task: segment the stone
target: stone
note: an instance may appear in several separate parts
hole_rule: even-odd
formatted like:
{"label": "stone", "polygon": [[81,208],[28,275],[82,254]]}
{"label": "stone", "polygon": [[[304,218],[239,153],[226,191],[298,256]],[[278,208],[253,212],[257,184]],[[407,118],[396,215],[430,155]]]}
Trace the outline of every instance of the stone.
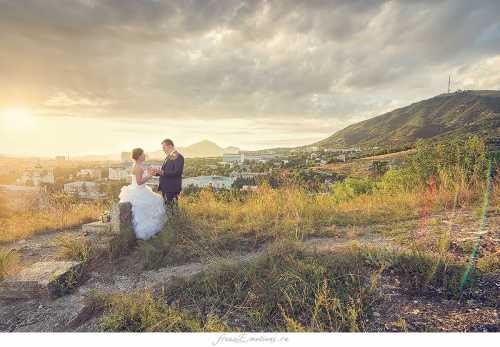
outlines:
{"label": "stone", "polygon": [[87,234],[100,233],[107,233],[111,232],[112,228],[112,224],[110,223],[104,223],[101,221],[97,221],[92,223],[84,224],[82,227],[82,231]]}
{"label": "stone", "polygon": [[61,296],[69,292],[78,285],[82,275],[83,267],[81,262],[69,261],[47,261],[45,262],[38,262],[7,278],[2,282],[0,282],[0,299],[28,299],[36,297],[39,298],[53,298]]}
{"label": "stone", "polygon": [[112,254],[116,256],[122,256],[128,254],[131,249],[136,245],[136,239],[133,227],[132,218],[132,207],[131,203],[118,203],[113,206],[111,218],[112,232],[115,236],[111,243],[110,249]]}
{"label": "stone", "polygon": [[111,223],[113,232],[119,234],[132,227],[132,207],[131,203],[118,203],[113,206],[112,211]]}

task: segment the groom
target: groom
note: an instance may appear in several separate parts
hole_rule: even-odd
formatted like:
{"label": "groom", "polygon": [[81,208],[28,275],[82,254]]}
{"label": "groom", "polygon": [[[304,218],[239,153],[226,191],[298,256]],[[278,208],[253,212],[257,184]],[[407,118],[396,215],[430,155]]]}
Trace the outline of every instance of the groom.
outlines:
{"label": "groom", "polygon": [[161,168],[162,169],[157,169],[152,173],[156,176],[159,176],[159,185],[158,189],[162,194],[166,205],[170,208],[177,207],[177,200],[182,188],[182,176],[184,165],[184,157],[175,149],[173,141],[170,139],[165,139],[162,143],[163,150],[166,153],[166,157]]}

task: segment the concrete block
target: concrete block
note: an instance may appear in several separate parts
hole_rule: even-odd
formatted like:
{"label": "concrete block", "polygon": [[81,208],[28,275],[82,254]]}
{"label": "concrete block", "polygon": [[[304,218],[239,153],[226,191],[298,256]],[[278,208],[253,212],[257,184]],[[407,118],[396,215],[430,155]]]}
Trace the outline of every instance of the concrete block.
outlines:
{"label": "concrete block", "polygon": [[82,231],[87,234],[102,233],[107,233],[111,232],[112,228],[112,224],[110,223],[104,223],[101,221],[97,221],[92,223],[84,224],[82,227]]}
{"label": "concrete block", "polygon": [[53,298],[64,295],[69,292],[78,285],[82,275],[83,267],[81,262],[69,261],[48,261],[44,262],[38,262],[5,279],[0,285],[0,299],[29,299],[34,297],[43,298]]}

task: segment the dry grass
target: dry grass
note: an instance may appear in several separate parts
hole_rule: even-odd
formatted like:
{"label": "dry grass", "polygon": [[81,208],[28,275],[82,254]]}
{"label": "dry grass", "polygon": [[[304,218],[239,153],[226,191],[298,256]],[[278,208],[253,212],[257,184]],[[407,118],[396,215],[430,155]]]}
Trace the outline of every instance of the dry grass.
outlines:
{"label": "dry grass", "polygon": [[55,207],[41,211],[31,211],[14,213],[0,218],[0,242],[7,242],[26,238],[40,232],[51,231],[68,228],[97,220],[104,210],[104,206],[99,203],[79,203],[77,204],[69,204]]}
{"label": "dry grass", "polygon": [[98,311],[104,311],[107,313],[101,318],[100,326],[103,331],[162,332],[221,332],[229,330],[227,326],[214,315],[209,314],[205,320],[198,319],[189,312],[179,309],[173,305],[169,305],[154,297],[150,291],[145,291],[128,294],[121,294],[95,295],[89,298],[90,304]]}
{"label": "dry grass", "polygon": [[[263,185],[259,190],[243,201],[235,199],[227,201],[218,198],[211,191],[202,191],[196,199],[182,199],[181,207],[197,227],[215,234],[226,231],[231,231],[244,234],[250,232],[256,233],[257,237],[282,236],[299,240],[308,235],[321,233],[327,227],[334,225],[365,225],[379,223],[390,223],[407,219],[418,218],[421,207],[426,203],[426,196],[421,192],[402,191],[396,194],[388,194],[384,192],[377,192],[358,195],[348,199],[342,199],[335,193],[312,194],[298,188],[288,188],[275,190]],[[432,204],[433,212],[446,209],[454,204],[455,193],[447,190],[441,190],[435,194]],[[473,203],[476,193],[462,191],[459,203],[463,205]]]}
{"label": "dry grass", "polygon": [[211,191],[202,191],[198,196],[183,198],[180,202],[180,214],[170,219],[163,231],[150,241],[139,241],[136,253],[137,261],[148,269],[161,267],[171,264],[179,264],[208,257],[222,257],[233,251],[246,252],[257,249],[264,243],[279,239],[292,240],[301,240],[312,235],[337,235],[338,231],[330,226],[339,225],[363,225],[417,217],[420,199],[418,194],[409,193],[405,195],[361,195],[349,201],[340,201],[335,194],[311,194],[296,188],[290,188],[274,190],[263,185],[259,190],[243,201],[236,198],[225,200],[218,197]]}
{"label": "dry grass", "polygon": [[12,251],[8,251],[0,249],[0,281],[1,281],[8,275],[19,269],[20,265],[19,264],[19,260],[17,254]]}
{"label": "dry grass", "polygon": [[[465,269],[464,264],[455,262],[451,259],[409,251],[404,252],[375,247],[360,247],[355,244],[325,253],[308,252],[300,244],[287,241],[278,241],[262,256],[251,262],[239,263],[221,263],[216,267],[188,279],[179,278],[154,296],[150,292],[101,297],[104,314],[101,321],[104,330],[117,331],[206,331],[208,323],[216,331],[367,331],[367,322],[374,319],[372,310],[383,299],[379,290],[380,276],[395,276],[400,279],[404,291],[409,295],[436,295],[449,298],[460,296],[459,283]],[[218,322],[215,326],[207,322]]]}
{"label": "dry grass", "polygon": [[[378,224],[390,225],[402,220],[414,221],[420,218],[423,206],[428,203],[428,196],[423,192],[402,191],[397,193],[389,193],[377,190],[367,193],[347,197],[337,192],[313,194],[298,188],[271,189],[267,186],[261,186],[258,191],[242,199],[235,197],[222,197],[208,190],[202,191],[196,196],[183,197],[180,202],[180,214],[170,219],[163,231],[152,240],[139,241],[135,254],[139,266],[150,269],[213,257],[223,257],[234,251],[245,252],[256,250],[264,243],[280,239],[298,241],[313,236],[344,236],[338,232],[361,232],[367,226]],[[463,187],[454,192],[449,189],[440,189],[434,193],[430,206],[430,212],[436,212],[460,206],[475,206],[481,193]],[[400,230],[396,234],[410,244],[415,244],[414,236],[415,228],[412,223],[410,227]],[[347,228],[339,228],[335,226],[347,226]]]}
{"label": "dry grass", "polygon": [[91,241],[87,239],[83,238],[76,238],[69,236],[60,236],[55,240],[59,251],[58,253],[60,258],[70,260],[85,262],[89,261],[95,253],[95,248]]}

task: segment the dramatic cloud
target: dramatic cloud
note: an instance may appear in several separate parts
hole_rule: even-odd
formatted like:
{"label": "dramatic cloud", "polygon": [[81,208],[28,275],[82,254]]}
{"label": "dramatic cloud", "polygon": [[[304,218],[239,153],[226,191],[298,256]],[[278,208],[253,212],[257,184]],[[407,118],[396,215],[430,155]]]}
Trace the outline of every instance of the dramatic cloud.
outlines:
{"label": "dramatic cloud", "polygon": [[[250,146],[254,143],[270,146],[300,144],[319,139],[346,125],[445,91],[450,72],[457,89],[498,89],[500,78],[500,1],[439,1],[343,1],[317,0],[273,1],[201,0],[197,1],[77,0],[0,0],[0,108],[19,104],[28,106],[40,116],[58,116],[103,119],[153,120],[159,119],[177,123],[201,121],[227,125],[222,134],[213,132],[204,136],[225,142],[234,137],[226,134],[241,131],[236,124],[245,123],[248,128],[235,145]],[[275,141],[267,136],[255,141],[266,129],[280,134]]]}

